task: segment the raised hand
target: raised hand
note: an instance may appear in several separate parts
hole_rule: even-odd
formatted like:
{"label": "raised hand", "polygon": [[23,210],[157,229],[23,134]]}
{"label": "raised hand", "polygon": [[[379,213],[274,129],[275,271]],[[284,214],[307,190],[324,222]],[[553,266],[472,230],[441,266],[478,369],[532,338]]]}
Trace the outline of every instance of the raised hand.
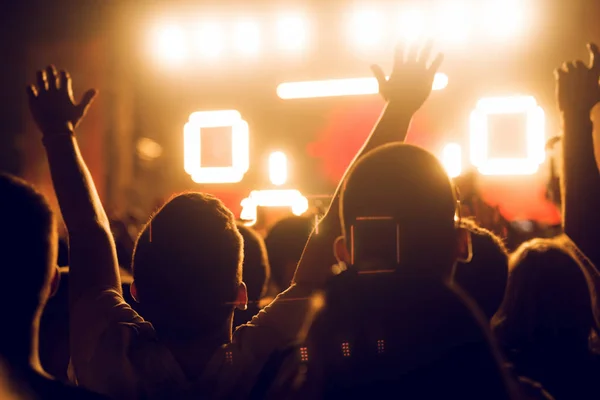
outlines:
{"label": "raised hand", "polygon": [[443,55],[439,52],[430,64],[428,64],[433,45],[431,40],[419,49],[419,46],[414,45],[410,48],[405,56],[405,47],[399,44],[396,48],[392,72],[388,80],[381,67],[375,64],[371,68],[379,84],[379,90],[384,99],[393,105],[401,107],[410,113],[416,112],[428,98],[431,92],[435,74],[439,68],[443,60]]}
{"label": "raised hand", "polygon": [[74,100],[70,75],[64,70],[58,74],[54,66],[49,66],[45,70],[37,71],[37,81],[36,85],[29,85],[27,89],[30,109],[38,126],[45,136],[64,133],[71,131],[77,126],[86,113],[90,105],[96,94],[94,89],[88,90],[84,95],[80,103],[76,104]]}
{"label": "raised hand", "polygon": [[555,70],[556,86],[556,93],[559,107],[562,112],[573,113],[589,113],[594,106],[600,101],[600,53],[598,48],[595,44],[591,43],[587,45],[589,52],[589,65],[586,66],[582,61],[569,62],[565,62],[562,67]]}

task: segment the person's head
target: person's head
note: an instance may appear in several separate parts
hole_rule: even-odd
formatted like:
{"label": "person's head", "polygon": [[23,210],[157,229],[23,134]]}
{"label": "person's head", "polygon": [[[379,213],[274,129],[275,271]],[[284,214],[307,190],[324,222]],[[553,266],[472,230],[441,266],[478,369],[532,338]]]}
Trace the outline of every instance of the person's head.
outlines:
{"label": "person's head", "polygon": [[270,263],[272,279],[280,290],[285,290],[290,284],[299,261],[313,227],[313,221],[310,217],[292,216],[278,221],[269,231],[266,237],[265,242]]}
{"label": "person's head", "polygon": [[253,229],[242,224],[238,224],[238,229],[243,239],[244,245],[243,280],[247,287],[248,301],[257,302],[264,296],[270,274],[270,270],[268,258],[263,238]]}
{"label": "person's head", "polygon": [[539,348],[549,345],[556,349],[587,350],[589,335],[595,327],[589,281],[576,257],[557,241],[549,239],[535,239],[522,245],[511,255],[509,263],[510,267],[507,287],[504,299],[499,310],[492,320],[495,333],[504,347],[520,349],[532,346]]}
{"label": "person's head", "polygon": [[224,329],[231,330],[231,323],[234,307],[246,307],[247,297],[246,288],[242,280],[243,242],[232,214],[219,199],[207,194],[191,192],[173,196],[145,225],[136,242],[132,265],[134,280],[132,295],[139,301],[141,313],[154,324],[159,335],[170,336],[177,340],[216,335]]}
{"label": "person's head", "polygon": [[465,219],[460,224],[471,232],[472,258],[469,263],[457,263],[453,278],[455,283],[459,285],[477,304],[488,319],[491,319],[498,309],[504,297],[508,276],[508,253],[501,239],[491,232],[478,226],[471,220]]}
{"label": "person's head", "polygon": [[[389,144],[373,150],[359,160],[351,170],[342,188],[340,203],[340,217],[342,225],[343,238],[338,239],[335,247],[336,257],[347,264],[367,260],[353,260],[354,249],[371,247],[379,251],[382,245],[394,246],[403,270],[425,276],[448,278],[458,254],[459,232],[456,226],[457,201],[454,188],[446,172],[435,156],[425,150],[415,146],[403,144]],[[379,233],[375,230],[359,235],[359,221],[372,220],[375,225],[380,218],[391,218],[394,226]],[[370,256],[374,252],[363,251]]]}
{"label": "person's head", "polygon": [[0,347],[6,342],[1,338],[12,335],[21,336],[27,341],[31,336],[32,326],[40,316],[44,305],[58,284],[58,273],[56,265],[58,241],[54,216],[45,198],[26,182],[13,176],[0,173],[0,222],[1,232],[0,249],[4,287],[0,294],[0,317],[5,323],[0,330]]}

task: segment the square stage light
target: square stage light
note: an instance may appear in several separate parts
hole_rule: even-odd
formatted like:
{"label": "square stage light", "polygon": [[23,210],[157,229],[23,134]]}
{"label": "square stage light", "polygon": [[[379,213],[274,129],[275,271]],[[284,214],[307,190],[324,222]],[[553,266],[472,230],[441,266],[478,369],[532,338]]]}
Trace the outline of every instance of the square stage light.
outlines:
{"label": "square stage light", "polygon": [[[545,115],[543,109],[537,105],[535,98],[531,96],[516,96],[514,97],[506,97],[486,98],[479,100],[475,109],[471,114],[470,121],[470,147],[471,162],[479,171],[483,175],[531,175],[536,173],[545,159]],[[524,131],[526,142],[526,157],[504,158],[490,158],[490,116],[501,117],[503,114],[514,118],[514,114],[523,114],[526,120]]]}
{"label": "square stage light", "polygon": [[[184,170],[191,176],[193,181],[197,183],[233,183],[240,182],[249,168],[249,135],[248,124],[241,117],[240,113],[235,110],[222,110],[218,111],[211,111],[195,112],[190,115],[189,120],[184,127]],[[202,135],[203,129],[222,127],[231,128],[231,166],[221,167],[202,167]],[[228,132],[227,129],[221,132]]]}

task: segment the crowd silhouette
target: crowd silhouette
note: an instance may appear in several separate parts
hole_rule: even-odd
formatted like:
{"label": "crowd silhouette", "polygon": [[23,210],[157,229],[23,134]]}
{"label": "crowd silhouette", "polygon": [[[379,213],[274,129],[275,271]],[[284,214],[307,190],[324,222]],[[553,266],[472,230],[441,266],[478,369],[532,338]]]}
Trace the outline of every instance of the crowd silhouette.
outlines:
{"label": "crowd silhouette", "polygon": [[126,224],[109,220],[78,146],[76,129],[97,94],[89,89],[78,104],[74,99],[69,73],[50,66],[38,72],[34,83],[28,87],[29,105],[45,149],[55,191],[68,233],[68,257],[59,254],[57,220],[43,196],[30,184],[14,176],[0,174],[0,201],[4,290],[0,291],[0,311],[6,323],[0,331],[0,395],[7,399],[184,399],[385,398],[420,399],[600,399],[599,327],[600,247],[600,174],[594,153],[591,110],[600,100],[600,50],[589,43],[590,62],[567,62],[555,71],[556,93],[562,126],[560,189],[554,182],[552,197],[563,212],[562,229],[550,238],[536,238],[507,246],[501,238],[511,226],[495,209],[483,205],[468,181],[452,181],[436,157],[422,148],[403,143],[412,118],[429,97],[435,73],[443,62],[442,54],[433,54],[431,41],[419,46],[397,47],[389,80],[379,65],[371,67],[387,106],[340,182],[329,207],[316,229],[312,217],[294,217],[278,222],[264,238],[239,222],[221,200],[208,193],[190,192],[173,195],[140,228],[134,244]]}

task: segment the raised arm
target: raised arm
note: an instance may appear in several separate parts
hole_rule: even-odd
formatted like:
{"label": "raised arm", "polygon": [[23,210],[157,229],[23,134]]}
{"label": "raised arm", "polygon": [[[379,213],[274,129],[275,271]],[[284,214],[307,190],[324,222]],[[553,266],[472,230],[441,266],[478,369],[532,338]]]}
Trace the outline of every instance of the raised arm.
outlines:
{"label": "raised arm", "polygon": [[96,94],[94,90],[87,91],[78,105],[74,101],[70,75],[65,71],[57,72],[52,65],[37,73],[37,83],[28,87],[29,103],[32,114],[42,134],[54,187],[69,234],[70,250],[70,301],[72,305],[82,294],[89,293],[93,290],[113,289],[121,291],[115,247],[108,220],[95,187],[92,177],[81,155],[74,131],[80,121],[84,116]]}
{"label": "raised arm", "polygon": [[591,56],[589,66],[580,61],[566,63],[559,69],[555,71],[557,97],[561,116],[563,132],[563,163],[562,186],[563,222],[564,231],[575,243],[596,265],[600,265],[600,250],[596,241],[600,233],[600,177],[594,153],[593,127],[590,115],[592,109],[600,100],[600,54],[596,45],[592,44],[587,46]]}
{"label": "raised arm", "polygon": [[405,141],[412,116],[420,109],[431,93],[434,77],[443,60],[443,54],[437,54],[430,64],[429,60],[432,49],[432,42],[428,42],[424,47],[412,46],[407,52],[403,46],[398,46],[395,51],[392,72],[388,80],[380,67],[376,65],[371,67],[379,85],[380,93],[387,103],[380,118],[363,146],[350,164],[338,185],[327,213],[321,221],[317,230],[310,236],[294,277],[294,282],[319,287],[325,282],[335,261],[332,250],[333,242],[341,233],[341,226],[339,216],[339,197],[342,185],[348,172],[359,158],[375,148],[388,143]]}

